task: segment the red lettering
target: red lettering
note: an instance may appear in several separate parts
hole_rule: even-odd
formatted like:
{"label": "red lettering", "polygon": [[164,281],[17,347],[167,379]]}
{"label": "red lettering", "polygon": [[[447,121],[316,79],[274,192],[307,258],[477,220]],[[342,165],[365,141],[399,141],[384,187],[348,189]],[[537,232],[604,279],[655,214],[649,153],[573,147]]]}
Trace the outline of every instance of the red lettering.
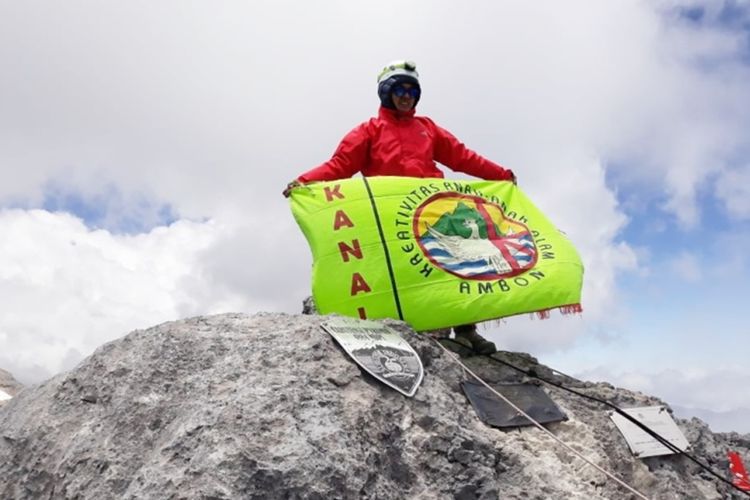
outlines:
{"label": "red lettering", "polygon": [[336,184],[333,188],[326,186],[324,190],[326,196],[326,200],[329,202],[333,201],[334,197],[341,199],[345,199],[344,198],[340,191],[340,184]]}
{"label": "red lettering", "polygon": [[338,210],[335,215],[334,221],[334,225],[333,229],[338,230],[342,227],[346,226],[347,227],[354,227],[354,224],[343,210]]}
{"label": "red lettering", "polygon": [[363,292],[368,293],[372,291],[370,287],[362,276],[358,273],[354,273],[352,276],[351,292],[351,296],[354,296],[358,293]]}
{"label": "red lettering", "polygon": [[348,246],[345,242],[340,242],[338,244],[339,250],[344,262],[348,262],[350,257],[349,258],[349,254],[351,254],[358,259],[362,259],[363,257],[362,250],[359,243],[358,239],[352,240],[353,247]]}
{"label": "red lettering", "polygon": [[360,319],[364,320],[367,319],[366,312],[364,307],[359,307],[358,310],[358,312]]}

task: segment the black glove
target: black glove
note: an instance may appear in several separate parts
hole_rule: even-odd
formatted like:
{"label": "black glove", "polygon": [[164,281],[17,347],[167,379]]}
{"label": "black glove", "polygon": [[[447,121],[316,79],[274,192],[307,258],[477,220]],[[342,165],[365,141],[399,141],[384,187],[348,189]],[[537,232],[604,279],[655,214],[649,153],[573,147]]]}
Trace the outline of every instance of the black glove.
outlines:
{"label": "black glove", "polygon": [[294,180],[288,183],[282,194],[287,198],[290,196],[291,192],[293,189],[302,185],[297,179]]}

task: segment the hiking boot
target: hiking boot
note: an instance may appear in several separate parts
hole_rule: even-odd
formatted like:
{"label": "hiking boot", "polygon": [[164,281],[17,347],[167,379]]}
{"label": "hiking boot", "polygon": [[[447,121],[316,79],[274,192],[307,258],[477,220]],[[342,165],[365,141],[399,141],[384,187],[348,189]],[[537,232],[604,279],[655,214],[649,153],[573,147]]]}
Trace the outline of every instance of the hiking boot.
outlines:
{"label": "hiking boot", "polygon": [[472,352],[474,351],[474,347],[469,339],[463,336],[459,336],[458,333],[453,340],[456,343]]}
{"label": "hiking boot", "polygon": [[476,325],[463,325],[458,327],[454,328],[456,342],[468,347],[470,346],[473,351],[479,354],[490,354],[498,352],[494,343],[485,339],[476,332]]}

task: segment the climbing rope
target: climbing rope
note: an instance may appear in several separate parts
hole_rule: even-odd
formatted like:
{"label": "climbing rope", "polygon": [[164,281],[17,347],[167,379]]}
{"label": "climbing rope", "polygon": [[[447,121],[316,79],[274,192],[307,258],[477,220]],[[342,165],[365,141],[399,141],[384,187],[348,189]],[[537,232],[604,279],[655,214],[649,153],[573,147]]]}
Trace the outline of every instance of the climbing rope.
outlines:
{"label": "climbing rope", "polygon": [[[715,471],[710,467],[688,452],[677,447],[671,442],[648,427],[617,406],[608,401],[581,392],[540,376],[533,370],[526,370],[506,361],[497,358],[491,355],[482,355],[493,361],[502,364],[527,376],[538,380],[581,397],[607,406],[651,436],[664,446],[674,453],[685,457],[716,478],[727,485],[745,495],[750,497],[750,492],[744,490],[740,488],[732,482]],[[570,379],[574,378],[551,368],[554,371]],[[456,343],[451,339],[443,339],[450,341]],[[445,348],[441,343],[441,347]]]}
{"label": "climbing rope", "polygon": [[557,442],[582,460],[598,470],[605,475],[638,497],[644,500],[649,500],[649,498],[611,473],[592,461],[563,441],[552,433],[487,383],[481,378],[473,372],[452,352],[439,342],[435,337],[431,339],[440,346],[450,357],[455,362],[478,381],[516,411],[527,419],[545,434]]}

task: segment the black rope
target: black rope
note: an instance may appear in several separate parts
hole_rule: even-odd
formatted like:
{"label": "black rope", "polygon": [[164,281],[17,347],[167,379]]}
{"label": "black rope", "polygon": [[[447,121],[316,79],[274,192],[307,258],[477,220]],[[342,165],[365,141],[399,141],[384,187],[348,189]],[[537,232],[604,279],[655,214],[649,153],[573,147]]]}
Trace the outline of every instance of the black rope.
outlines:
{"label": "black rope", "polygon": [[[662,444],[675,454],[683,455],[707,472],[722,482],[727,484],[738,491],[750,497],[750,492],[743,490],[695,457],[691,454],[681,450],[672,443],[612,403],[597,397],[589,395],[563,385],[559,383],[545,378],[536,373],[534,369],[528,370],[516,366],[508,362],[494,357],[490,354],[479,354],[515,370],[529,377],[534,378],[563,390],[584,398],[600,403],[609,407],[623,417],[637,426]],[[452,339],[439,339],[442,340],[447,340],[464,348],[467,348],[463,344],[459,343]],[[573,378],[562,373],[550,367],[550,369],[571,379]]]}

